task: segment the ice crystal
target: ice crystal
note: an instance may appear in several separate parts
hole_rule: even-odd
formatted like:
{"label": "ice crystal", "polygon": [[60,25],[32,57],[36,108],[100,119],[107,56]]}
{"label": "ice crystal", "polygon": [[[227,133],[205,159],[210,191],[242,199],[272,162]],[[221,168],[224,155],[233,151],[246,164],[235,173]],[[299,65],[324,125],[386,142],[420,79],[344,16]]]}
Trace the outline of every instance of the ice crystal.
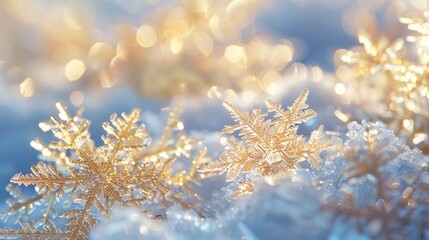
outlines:
{"label": "ice crystal", "polygon": [[330,232],[329,213],[321,212],[319,207],[321,203],[320,197],[321,193],[313,187],[310,174],[305,171],[297,171],[296,173],[286,176],[281,176],[275,180],[279,183],[274,186],[259,180],[255,181],[255,192],[250,196],[239,199],[222,214],[218,214],[216,217],[202,219],[192,210],[184,210],[174,206],[168,209],[166,221],[160,222],[155,222],[133,210],[124,210],[116,211],[114,218],[97,228],[90,236],[94,239],[152,239],[156,240],[173,239],[189,240],[194,239],[220,239],[224,240],[241,239],[307,239],[327,239]]}
{"label": "ice crystal", "polygon": [[225,215],[222,220],[226,227],[222,231],[233,239],[245,238],[250,239],[327,239],[330,229],[330,214],[320,211],[321,198],[321,193],[313,187],[312,176],[305,170],[297,170],[290,174],[273,176],[273,182],[259,180],[255,181],[255,192],[250,196],[239,199]]}
{"label": "ice crystal", "polygon": [[[175,161],[183,156],[189,158],[191,157],[190,151],[198,145],[200,141],[189,138],[183,131],[183,124],[178,118],[180,110],[176,109],[171,112],[160,140],[153,144],[145,126],[139,123],[140,111],[136,109],[129,114],[123,113],[120,118],[114,113],[108,122],[102,123],[106,133],[102,138],[104,145],[96,147],[88,132],[89,121],[81,117],[82,110],[72,117],[62,104],[57,104],[59,119],[52,117],[51,121],[40,123],[42,129],[53,133],[55,140],[47,145],[38,140],[32,142],[32,146],[41,152],[42,158],[51,162],[41,161],[31,167],[31,173],[27,174],[18,173],[10,181],[19,185],[35,185],[38,196],[27,200],[15,186],[9,187],[10,191],[19,201],[9,204],[10,209],[5,211],[3,215],[16,215],[22,229],[0,229],[0,237],[5,238],[42,239],[78,239],[87,238],[91,228],[97,224],[100,215],[109,215],[114,205],[142,207],[151,204],[160,204],[166,208],[171,204],[176,204],[186,209],[196,207],[197,195],[189,183],[205,176],[195,172],[198,166],[206,160],[204,148],[195,155],[189,171],[176,171],[173,167]],[[59,215],[67,219],[64,230],[49,219],[56,217],[56,213],[50,214],[54,204],[63,205],[64,210]],[[36,201],[48,206],[41,218],[35,220],[29,217]],[[183,189],[186,194],[182,193],[179,188]]]}
{"label": "ice crystal", "polygon": [[[302,161],[306,160],[315,168],[319,167],[319,154],[329,146],[331,142],[322,140],[322,134],[323,126],[321,126],[315,131],[313,131],[307,143],[303,136],[298,134],[297,131],[300,123],[307,121],[317,115],[313,110],[309,109],[306,101],[309,90],[304,90],[290,107],[285,112],[280,104],[274,104],[271,100],[266,101],[268,112],[273,114],[273,119],[265,119],[269,113],[263,113],[259,108],[249,113],[240,110],[228,103],[223,104],[230,113],[236,124],[231,126],[226,126],[221,132],[225,134],[231,134],[237,131],[242,141],[236,141],[232,136],[228,141],[228,147],[218,160],[210,162],[200,169],[201,172],[211,172],[216,171],[220,174],[227,172],[227,181],[231,182],[237,179],[241,173],[247,174],[255,170],[261,176],[271,176],[283,173],[300,168],[298,164]],[[233,196],[238,197],[251,192],[251,180],[247,179],[238,187],[237,191]]]}
{"label": "ice crystal", "polygon": [[[417,150],[412,150],[402,141],[397,138],[392,131],[380,123],[369,123],[364,121],[362,124],[350,123],[346,141],[339,157],[330,160],[323,166],[321,171],[328,175],[328,180],[325,175],[321,177],[330,190],[335,185],[335,191],[326,191],[333,196],[328,197],[324,208],[333,212],[341,219],[355,224],[358,231],[378,239],[402,239],[412,236],[416,237],[422,236],[425,223],[422,213],[427,212],[427,205],[419,204],[418,200],[424,193],[421,184],[426,185],[422,181],[423,175],[419,174],[420,169],[427,165],[427,159]],[[336,165],[334,172],[331,171],[332,165]]]}
{"label": "ice crystal", "polygon": [[112,219],[103,223],[91,232],[90,238],[95,240],[110,239],[132,239],[171,240],[178,240],[180,235],[176,234],[170,229],[168,227],[168,223],[164,222],[155,221],[147,216],[142,214],[138,209],[128,208],[119,208],[117,209],[113,209],[112,214]]}

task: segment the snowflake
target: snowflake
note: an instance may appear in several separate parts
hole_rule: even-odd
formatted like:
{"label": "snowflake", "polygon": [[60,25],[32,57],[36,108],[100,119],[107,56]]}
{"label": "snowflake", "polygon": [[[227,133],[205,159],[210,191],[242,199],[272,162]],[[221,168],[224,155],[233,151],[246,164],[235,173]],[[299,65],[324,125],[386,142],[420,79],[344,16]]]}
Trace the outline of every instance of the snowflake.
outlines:
{"label": "snowflake", "polygon": [[[195,171],[200,164],[206,161],[205,149],[200,150],[195,156],[189,171],[173,171],[173,165],[181,156],[191,157],[190,151],[200,144],[200,141],[189,138],[183,131],[183,124],[178,118],[180,112],[178,108],[171,112],[160,140],[153,145],[145,125],[139,123],[140,111],[136,109],[129,114],[123,113],[120,118],[114,113],[108,122],[102,123],[106,134],[102,138],[104,145],[96,147],[88,132],[89,121],[81,117],[82,110],[72,117],[62,104],[56,104],[59,111],[59,119],[52,117],[50,122],[41,122],[40,126],[43,130],[52,132],[56,140],[47,145],[38,140],[32,142],[32,146],[41,152],[42,159],[51,162],[41,161],[31,168],[31,173],[27,174],[17,173],[10,181],[22,186],[35,185],[38,195],[34,198],[26,201],[15,187],[11,187],[10,193],[22,201],[9,205],[12,207],[4,212],[4,216],[20,213],[17,217],[22,229],[1,229],[0,234],[4,238],[43,239],[78,239],[87,238],[91,228],[98,224],[98,218],[103,215],[109,215],[113,206],[141,206],[158,202],[166,209],[171,202],[185,208],[196,208],[198,196],[189,183],[205,177]],[[38,201],[42,203],[49,202],[48,207],[53,210],[54,203],[66,208],[58,216],[66,218],[65,230],[57,227],[51,219],[58,214],[43,213],[44,217],[35,221],[29,217],[31,210]],[[181,193],[180,188],[187,194]]]}
{"label": "snowflake", "polygon": [[[306,160],[315,168],[319,167],[319,154],[331,144],[330,141],[322,141],[322,135],[323,125],[314,131],[307,142],[302,135],[297,134],[298,125],[318,115],[313,110],[309,109],[306,101],[309,91],[305,89],[290,107],[285,112],[280,104],[274,104],[271,100],[266,101],[268,112],[273,113],[273,119],[264,120],[268,113],[262,113],[260,109],[255,110],[251,113],[244,112],[227,103],[224,104],[237,124],[225,127],[222,132],[230,134],[238,131],[242,141],[236,141],[232,136],[228,142],[228,147],[218,160],[210,162],[200,169],[201,172],[212,172],[216,171],[220,174],[227,172],[227,182],[235,181],[242,172],[246,174],[256,170],[260,176],[270,176],[287,173],[291,170],[300,169],[299,162]],[[237,192],[232,195],[238,197],[251,192],[252,184],[249,179],[239,184]]]}
{"label": "snowflake", "polygon": [[[356,225],[358,231],[377,239],[404,239],[409,237],[422,235],[425,223],[424,217],[427,212],[427,203],[421,203],[427,196],[423,186],[429,186],[423,181],[427,176],[419,170],[427,165],[427,159],[417,150],[412,150],[402,141],[396,137],[392,131],[380,123],[369,123],[363,120],[362,124],[350,123],[346,141],[341,149],[337,149],[341,154],[326,162],[320,171],[328,175],[321,184],[329,187],[327,192],[333,192],[328,190],[334,186],[336,190],[332,196],[328,196],[323,208],[334,213],[337,218]],[[336,169],[334,173],[330,173],[332,168]]]}
{"label": "snowflake", "polygon": [[365,33],[360,33],[358,39],[362,46],[353,49],[349,51],[341,50],[337,52],[342,62],[337,68],[338,86],[345,89],[337,93],[343,96],[345,101],[360,104],[370,120],[375,121],[383,121],[398,134],[407,137],[410,144],[417,146],[425,152],[429,152],[429,130],[425,123],[429,115],[428,89],[429,85],[429,53],[427,49],[429,11],[424,11],[424,18],[415,17],[416,13],[410,13],[408,17],[402,17],[398,20],[405,25],[413,32],[408,36],[401,37],[394,41],[382,36],[378,39]]}

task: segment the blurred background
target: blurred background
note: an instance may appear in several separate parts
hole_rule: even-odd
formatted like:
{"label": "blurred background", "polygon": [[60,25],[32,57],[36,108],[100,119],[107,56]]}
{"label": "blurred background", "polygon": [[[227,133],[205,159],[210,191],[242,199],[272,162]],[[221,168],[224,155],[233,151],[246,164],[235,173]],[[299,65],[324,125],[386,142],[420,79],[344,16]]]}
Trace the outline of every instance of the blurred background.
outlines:
{"label": "blurred background", "polygon": [[[58,1],[2,0],[0,6],[0,203],[8,197],[4,188],[15,173],[29,171],[31,165],[37,163],[37,152],[28,145],[35,137],[49,142],[50,136],[39,130],[38,123],[56,114],[55,102],[64,102],[72,112],[81,107],[85,109],[84,116],[91,120],[92,135],[100,145],[101,125],[113,113],[128,112],[135,107],[143,109],[143,120],[154,137],[161,132],[165,115],[160,109],[180,103],[184,106],[183,118],[188,132],[217,144],[218,138],[208,138],[232,121],[221,105],[226,99],[245,109],[263,106],[263,101],[268,98],[289,105],[305,87],[310,89],[309,105],[320,115],[305,125],[310,130],[323,123],[328,131],[342,131],[347,121],[368,117],[368,111],[361,113],[359,103],[344,98],[348,86],[337,79],[344,78],[344,68],[339,67],[338,54],[359,44],[356,36],[364,31],[376,38],[383,36],[392,41],[407,34],[407,26],[400,23],[399,18],[408,12],[420,16],[426,8],[426,1],[420,0],[99,0],[95,1],[73,0]],[[218,151],[212,150],[209,154],[215,157]]]}

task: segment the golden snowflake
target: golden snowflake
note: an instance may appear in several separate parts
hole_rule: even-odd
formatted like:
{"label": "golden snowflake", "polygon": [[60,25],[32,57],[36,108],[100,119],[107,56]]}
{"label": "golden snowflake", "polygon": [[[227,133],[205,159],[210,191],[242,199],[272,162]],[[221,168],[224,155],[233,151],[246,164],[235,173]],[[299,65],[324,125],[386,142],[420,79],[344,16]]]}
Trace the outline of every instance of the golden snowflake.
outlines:
{"label": "golden snowflake", "polygon": [[[300,123],[307,121],[317,115],[313,110],[309,109],[306,101],[309,91],[305,89],[290,107],[285,112],[280,104],[275,104],[269,100],[266,101],[267,108],[269,113],[273,113],[273,119],[266,119],[268,113],[262,113],[260,109],[253,110],[251,114],[238,109],[228,103],[224,104],[234,120],[237,124],[230,126],[225,126],[221,133],[231,134],[237,131],[242,141],[236,141],[232,136],[228,141],[228,147],[218,160],[212,161],[201,167],[200,172],[219,172],[219,174],[227,173],[227,181],[230,182],[238,178],[241,173],[249,173],[255,170],[261,176],[272,176],[278,174],[283,174],[296,169],[300,168],[299,163],[306,160],[315,168],[319,168],[319,154],[329,146],[331,142],[322,140],[323,125],[313,132],[307,142],[304,137],[297,132]],[[251,193],[253,188],[253,183],[250,178],[244,181],[237,181],[238,185],[238,190],[231,196],[236,197]]]}
{"label": "golden snowflake", "polygon": [[381,120],[387,124],[398,134],[408,137],[409,143],[419,146],[425,152],[429,151],[429,128],[424,124],[429,115],[429,67],[429,54],[427,50],[428,33],[427,29],[429,12],[425,12],[425,19],[413,16],[400,18],[401,22],[407,25],[412,32],[409,36],[399,38],[393,42],[384,37],[377,38],[364,33],[359,34],[358,38],[362,46],[349,51],[340,50],[337,52],[344,64],[340,64],[337,69],[338,82],[335,89],[337,93],[343,96],[346,101],[360,104],[371,120],[376,121]]}
{"label": "golden snowflake", "polygon": [[[179,205],[184,208],[194,208],[198,197],[189,183],[205,176],[195,172],[201,163],[206,162],[205,149],[200,150],[195,156],[189,171],[173,171],[173,165],[181,156],[191,157],[190,152],[201,142],[190,138],[183,132],[183,124],[178,118],[180,112],[178,108],[171,112],[160,140],[153,144],[145,126],[139,123],[140,111],[136,109],[129,114],[123,113],[120,118],[114,113],[108,122],[102,123],[106,133],[102,138],[104,145],[96,147],[88,132],[89,121],[81,117],[82,110],[72,117],[62,104],[57,104],[59,119],[52,117],[50,122],[41,122],[40,126],[43,130],[52,132],[56,140],[47,145],[38,140],[32,142],[32,146],[40,151],[43,159],[52,161],[53,163],[42,161],[31,167],[31,173],[27,174],[17,173],[10,181],[19,185],[35,185],[38,194],[35,198],[25,199],[16,187],[10,187],[12,195],[17,198],[17,202],[9,204],[11,207],[3,215],[17,214],[21,229],[0,229],[0,236],[7,238],[40,239],[86,239],[92,227],[98,224],[97,216],[109,215],[113,206],[143,206],[150,203],[159,203],[166,208],[170,203]],[[64,229],[57,228],[50,218],[57,215],[54,211],[54,204],[74,203],[58,215],[67,219]],[[36,201],[48,208],[36,222],[29,217]],[[182,193],[179,188],[183,189],[186,194]],[[75,207],[76,203],[83,207]]]}

